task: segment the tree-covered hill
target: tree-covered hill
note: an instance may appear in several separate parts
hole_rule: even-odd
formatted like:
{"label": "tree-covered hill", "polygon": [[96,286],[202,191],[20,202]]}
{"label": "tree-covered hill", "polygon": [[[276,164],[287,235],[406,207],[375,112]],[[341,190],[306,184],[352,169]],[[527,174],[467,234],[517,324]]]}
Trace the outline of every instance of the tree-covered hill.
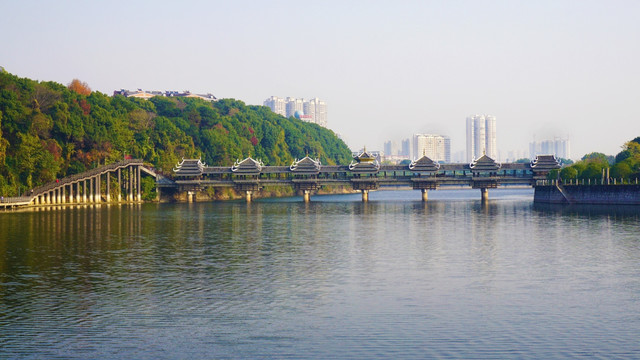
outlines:
{"label": "tree-covered hill", "polygon": [[93,92],[85,84],[75,81],[66,86],[53,82],[40,82],[16,76],[6,72],[0,72],[0,192],[3,196],[14,195],[19,191],[121,159],[127,155],[144,160],[164,172],[168,172],[183,158],[200,158],[209,165],[232,165],[235,160],[249,156],[262,160],[267,165],[289,165],[294,159],[308,155],[319,158],[323,164],[347,164],[350,160],[350,150],[332,131],[314,124],[274,114],[265,106],[248,106],[239,100],[223,99],[212,103],[193,98],[156,97],[148,101]]}

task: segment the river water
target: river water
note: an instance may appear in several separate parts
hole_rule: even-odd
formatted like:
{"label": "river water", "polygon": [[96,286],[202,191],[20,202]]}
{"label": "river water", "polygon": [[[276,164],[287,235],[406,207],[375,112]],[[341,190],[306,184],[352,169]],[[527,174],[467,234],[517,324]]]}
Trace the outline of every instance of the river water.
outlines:
{"label": "river water", "polygon": [[421,202],[418,191],[380,191],[371,193],[369,203],[361,203],[359,195],[314,196],[309,204],[298,198],[260,200],[253,203],[231,202],[105,206],[0,214],[0,359],[56,359],[351,358],[534,359],[567,358],[640,359],[640,208],[534,206],[532,190],[491,190],[489,203],[481,203],[479,190],[431,190],[428,203]]}

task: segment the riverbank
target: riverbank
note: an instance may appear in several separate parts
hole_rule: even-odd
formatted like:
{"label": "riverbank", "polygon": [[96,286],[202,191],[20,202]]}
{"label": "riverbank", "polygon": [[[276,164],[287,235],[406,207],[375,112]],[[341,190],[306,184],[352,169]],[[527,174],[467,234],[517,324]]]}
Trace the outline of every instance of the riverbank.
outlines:
{"label": "riverbank", "polygon": [[534,194],[534,203],[561,204],[585,204],[608,205],[640,205],[640,185],[568,185],[554,185],[536,186]]}

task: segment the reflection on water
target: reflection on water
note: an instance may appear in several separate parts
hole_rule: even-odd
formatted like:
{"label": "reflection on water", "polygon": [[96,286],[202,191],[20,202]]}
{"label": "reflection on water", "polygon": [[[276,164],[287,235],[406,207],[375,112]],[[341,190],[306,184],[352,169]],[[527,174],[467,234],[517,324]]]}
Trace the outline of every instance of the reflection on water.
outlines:
{"label": "reflection on water", "polygon": [[638,211],[600,208],[555,207],[532,205],[530,190],[492,191],[489,202],[480,202],[478,191],[431,191],[428,203],[422,203],[418,192],[375,192],[368,203],[361,203],[358,195],[313,197],[311,202],[262,200],[249,204],[241,202],[84,207],[51,211],[4,213],[0,217],[0,358],[406,358],[573,358],[577,357],[640,358],[637,336],[640,330],[640,249]]}

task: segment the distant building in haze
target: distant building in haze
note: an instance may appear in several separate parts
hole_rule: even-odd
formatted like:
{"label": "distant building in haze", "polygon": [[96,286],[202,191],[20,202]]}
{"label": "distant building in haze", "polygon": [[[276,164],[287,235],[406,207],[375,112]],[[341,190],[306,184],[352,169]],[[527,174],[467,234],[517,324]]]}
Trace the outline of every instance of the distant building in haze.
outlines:
{"label": "distant building in haze", "polygon": [[273,112],[289,118],[290,117],[294,117],[307,122],[312,122],[324,127],[327,127],[327,107],[326,103],[318,98],[314,98],[307,101],[303,100],[305,99],[288,97],[286,99],[274,96],[272,96],[263,102],[263,105],[269,107]]}
{"label": "distant building in haze", "polygon": [[570,144],[569,139],[557,137],[552,140],[534,141],[529,144],[529,155],[532,160],[537,155],[548,155],[552,154],[559,158],[570,159],[571,155],[570,150]]}
{"label": "distant building in haze", "polygon": [[425,155],[435,162],[440,162],[451,163],[451,158],[450,141],[449,137],[445,136],[429,134],[415,134],[413,144],[414,149],[413,154],[414,159],[418,159]]}
{"label": "distant building in haze", "polygon": [[496,139],[496,117],[489,115],[473,115],[466,118],[466,148],[467,162],[470,162],[481,157],[485,154],[496,161],[498,155]]}
{"label": "distant building in haze", "polygon": [[177,91],[145,91],[141,89],[137,89],[136,91],[121,89],[113,92],[113,96],[119,95],[147,100],[155,96],[174,97],[197,98],[207,101],[216,101],[217,99],[214,95],[210,94],[193,94],[188,91],[181,92]]}

